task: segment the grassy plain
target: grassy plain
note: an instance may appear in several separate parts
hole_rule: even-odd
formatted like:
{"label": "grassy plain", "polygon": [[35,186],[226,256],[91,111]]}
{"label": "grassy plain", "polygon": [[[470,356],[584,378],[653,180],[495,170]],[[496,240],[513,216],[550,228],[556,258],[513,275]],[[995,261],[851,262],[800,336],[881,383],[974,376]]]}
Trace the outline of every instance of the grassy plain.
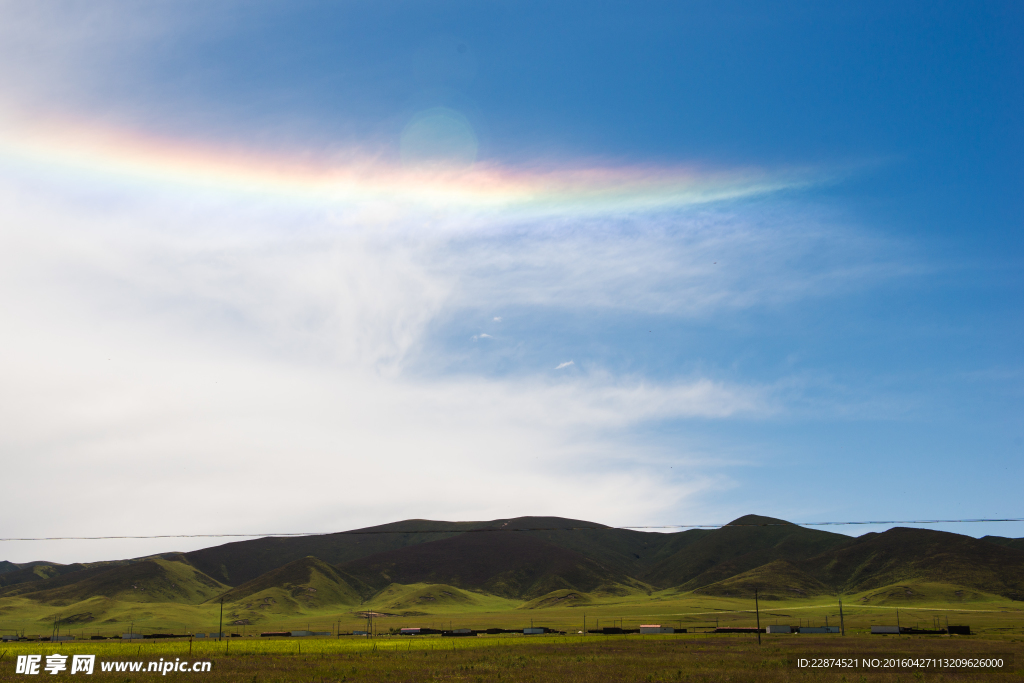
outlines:
{"label": "grassy plain", "polygon": [[[96,679],[141,682],[158,676],[167,680],[240,681],[259,683],[388,681],[392,682],[455,681],[477,683],[523,683],[535,681],[583,682],[606,681],[626,682],[797,681],[1019,681],[1024,673],[1024,639],[1009,637],[979,637],[763,636],[763,645],[747,635],[684,635],[662,636],[498,636],[455,639],[435,637],[409,637],[290,639],[228,639],[224,642],[165,641],[141,643],[118,642],[14,643],[0,647],[0,682],[25,680],[15,672],[14,660],[18,654],[96,654],[99,661],[211,660],[213,665],[211,673],[104,673],[97,668]],[[897,654],[920,657],[1013,656],[1011,671],[987,672],[973,670],[952,672],[797,670],[792,661],[805,655],[883,657]]]}
{"label": "grassy plain", "polygon": [[[650,593],[639,591],[623,596],[602,596],[564,590],[527,603],[443,585],[416,584],[404,586],[394,584],[359,606],[300,607],[281,603],[252,617],[249,624],[232,624],[247,613],[239,604],[224,603],[224,630],[249,637],[262,631],[307,629],[317,631],[348,632],[367,628],[366,613],[373,612],[373,629],[380,634],[410,626],[441,628],[522,628],[533,625],[574,633],[586,629],[616,626],[633,629],[643,623],[656,623],[699,631],[720,626],[756,626],[753,599],[711,596],[670,590]],[[967,624],[980,635],[1024,635],[1024,603],[942,584],[915,583],[895,585],[843,597],[843,621],[848,634],[867,633],[873,624],[893,624],[929,628],[937,624]],[[95,634],[110,636],[126,632],[205,633],[219,630],[220,604],[138,603],[98,597],[59,606],[13,596],[0,601],[0,633],[24,632],[28,636],[51,636],[55,618],[61,618],[61,633],[85,639]],[[801,599],[760,601],[760,624],[822,625],[840,625],[839,598],[819,596]]]}

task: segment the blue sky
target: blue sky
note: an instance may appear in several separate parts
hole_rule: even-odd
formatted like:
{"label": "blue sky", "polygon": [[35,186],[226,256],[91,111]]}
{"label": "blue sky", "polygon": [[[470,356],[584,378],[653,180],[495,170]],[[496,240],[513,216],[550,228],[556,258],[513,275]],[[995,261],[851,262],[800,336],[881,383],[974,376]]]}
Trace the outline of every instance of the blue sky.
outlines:
{"label": "blue sky", "polygon": [[[751,512],[797,521],[1017,517],[1024,445],[1022,352],[1022,11],[1018,3],[863,3],[845,8],[815,3],[295,3],[54,3],[43,5],[0,4],[0,190],[3,194],[0,362],[5,500],[24,510],[7,536],[333,531],[411,517],[466,520],[548,513],[616,525],[717,523]],[[298,195],[278,180],[245,185],[244,165],[288,176],[296,162],[381,177],[378,194]],[[212,541],[5,543],[5,559],[92,560],[208,545]],[[1024,536],[1024,523],[939,526],[962,533]],[[512,191],[490,204],[466,189],[490,173]],[[224,159],[240,159],[234,170],[204,173]],[[174,166],[179,149],[203,160]],[[518,199],[518,180],[540,197]],[[151,151],[131,157],[133,139]]]}

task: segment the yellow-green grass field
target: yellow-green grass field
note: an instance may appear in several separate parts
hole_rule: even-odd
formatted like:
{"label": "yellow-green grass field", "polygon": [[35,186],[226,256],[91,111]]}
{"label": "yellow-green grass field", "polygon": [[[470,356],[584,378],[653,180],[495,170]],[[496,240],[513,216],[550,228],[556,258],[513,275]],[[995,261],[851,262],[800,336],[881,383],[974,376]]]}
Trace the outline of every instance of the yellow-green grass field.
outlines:
{"label": "yellow-green grass field", "polygon": [[[25,675],[16,673],[15,662],[20,654],[95,654],[98,662],[92,678],[130,683],[155,679],[284,683],[382,681],[392,682],[451,681],[482,683],[633,681],[748,681],[757,682],[780,681],[1019,681],[1024,674],[1024,638],[1003,636],[979,637],[763,636],[760,646],[756,637],[744,635],[686,635],[654,636],[495,636],[462,638],[383,636],[370,639],[357,638],[233,639],[209,641],[10,643],[0,647],[0,683],[27,680]],[[1009,670],[994,672],[975,670],[942,671],[798,670],[793,663],[804,656],[887,658],[897,654],[903,657],[1004,658]],[[211,661],[210,672],[172,672],[165,674],[145,670],[150,662]],[[103,662],[143,662],[142,672],[102,672]]]}
{"label": "yellow-green grass field", "polygon": [[[263,631],[298,630],[345,632],[367,629],[367,614],[372,612],[374,632],[384,634],[403,627],[507,629],[541,626],[570,633],[605,627],[637,628],[641,624],[655,623],[699,632],[718,626],[756,626],[755,602],[748,598],[712,596],[670,590],[649,593],[638,591],[622,596],[599,596],[564,589],[526,603],[443,585],[416,584],[407,586],[392,585],[363,604],[318,607],[298,606],[284,600],[262,603],[267,609],[245,609],[246,601],[224,604],[223,631],[241,634],[246,641]],[[60,634],[87,640],[92,635],[114,636],[127,632],[193,634],[219,631],[220,603],[192,604],[118,601],[99,596],[68,604],[44,604],[16,596],[0,600],[0,634],[24,633],[26,637],[50,637],[59,618]],[[942,584],[906,583],[843,597],[843,624],[849,635],[868,632],[873,624],[894,624],[922,628],[965,623],[981,636],[1024,635],[1024,603]],[[760,600],[760,625],[840,625],[839,597],[818,596],[794,600]]]}

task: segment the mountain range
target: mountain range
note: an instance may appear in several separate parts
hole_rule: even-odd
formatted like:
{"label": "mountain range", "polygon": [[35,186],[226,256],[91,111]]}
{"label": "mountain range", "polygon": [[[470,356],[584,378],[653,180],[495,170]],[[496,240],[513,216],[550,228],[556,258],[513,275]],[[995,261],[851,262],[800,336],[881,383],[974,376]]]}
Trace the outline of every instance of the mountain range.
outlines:
{"label": "mountain range", "polygon": [[196,605],[224,600],[235,614],[253,615],[357,606],[370,599],[388,599],[397,607],[473,603],[490,596],[519,602],[528,607],[583,604],[592,596],[612,596],[663,591],[737,597],[752,595],[756,589],[766,599],[909,590],[901,584],[940,584],[956,595],[986,594],[1024,601],[1024,540],[999,537],[975,538],[947,532],[905,527],[854,537],[803,527],[773,518],[747,515],[721,528],[662,533],[612,528],[590,522],[552,517],[528,517],[480,522],[410,520],[348,532],[300,537],[270,537],[229,543],[196,551],[109,562],[64,565],[48,562],[0,563],[0,602],[12,597],[50,605],[68,605],[98,597],[132,603],[164,602]]}

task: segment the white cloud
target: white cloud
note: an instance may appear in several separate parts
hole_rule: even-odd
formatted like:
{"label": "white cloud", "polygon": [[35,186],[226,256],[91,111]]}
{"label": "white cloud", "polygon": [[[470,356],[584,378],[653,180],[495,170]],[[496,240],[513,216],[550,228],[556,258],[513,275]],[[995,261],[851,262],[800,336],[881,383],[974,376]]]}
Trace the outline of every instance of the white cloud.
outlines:
{"label": "white cloud", "polygon": [[[438,236],[372,233],[325,219],[311,221],[284,208],[253,210],[233,203],[165,202],[158,196],[92,206],[24,192],[8,179],[0,184],[0,313],[6,323],[0,329],[0,413],[6,417],[0,448],[6,454],[3,498],[13,509],[33,507],[41,495],[60,502],[21,519],[8,533],[25,536],[312,530],[328,531],[408,517],[486,518],[524,514],[560,514],[623,523],[650,520],[728,482],[696,462],[671,481],[645,463],[660,456],[660,448],[627,438],[626,432],[649,421],[767,415],[773,410],[770,390],[700,378],[666,383],[594,372],[559,383],[521,372],[505,378],[462,376],[425,377],[405,371],[409,353],[428,344],[432,321],[458,304],[464,275],[437,269],[451,243]],[[109,556],[114,546],[24,545],[2,547],[8,559],[94,560]],[[129,555],[188,545],[169,543],[116,546]]]}
{"label": "white cloud", "polygon": [[[33,510],[7,529],[6,535],[84,535],[264,531],[330,531],[409,517],[489,518],[526,514],[558,514],[616,524],[655,522],[731,485],[727,475],[678,439],[673,478],[664,476],[664,447],[637,432],[658,421],[763,418],[784,409],[774,387],[701,375],[660,380],[590,370],[552,375],[515,369],[500,377],[426,373],[440,322],[480,311],[557,310],[596,318],[611,309],[693,318],[822,295],[894,272],[892,264],[859,256],[877,253],[876,245],[852,231],[837,230],[805,209],[782,205],[589,218],[553,213],[533,221],[446,211],[419,214],[386,207],[359,212],[167,189],[125,188],[96,175],[77,177],[0,166],[0,450],[5,456],[0,495],[9,510]],[[102,93],[89,86],[125,40],[142,45],[164,30],[156,14],[136,17],[122,36],[113,4],[62,16],[69,5],[4,4],[0,30],[0,71],[6,85],[0,108],[25,108]],[[185,541],[115,546],[23,545],[0,547],[1,559],[92,560],[186,547]],[[77,56],[110,38],[121,45],[76,67]],[[474,349],[479,354],[504,344],[506,334]]]}

